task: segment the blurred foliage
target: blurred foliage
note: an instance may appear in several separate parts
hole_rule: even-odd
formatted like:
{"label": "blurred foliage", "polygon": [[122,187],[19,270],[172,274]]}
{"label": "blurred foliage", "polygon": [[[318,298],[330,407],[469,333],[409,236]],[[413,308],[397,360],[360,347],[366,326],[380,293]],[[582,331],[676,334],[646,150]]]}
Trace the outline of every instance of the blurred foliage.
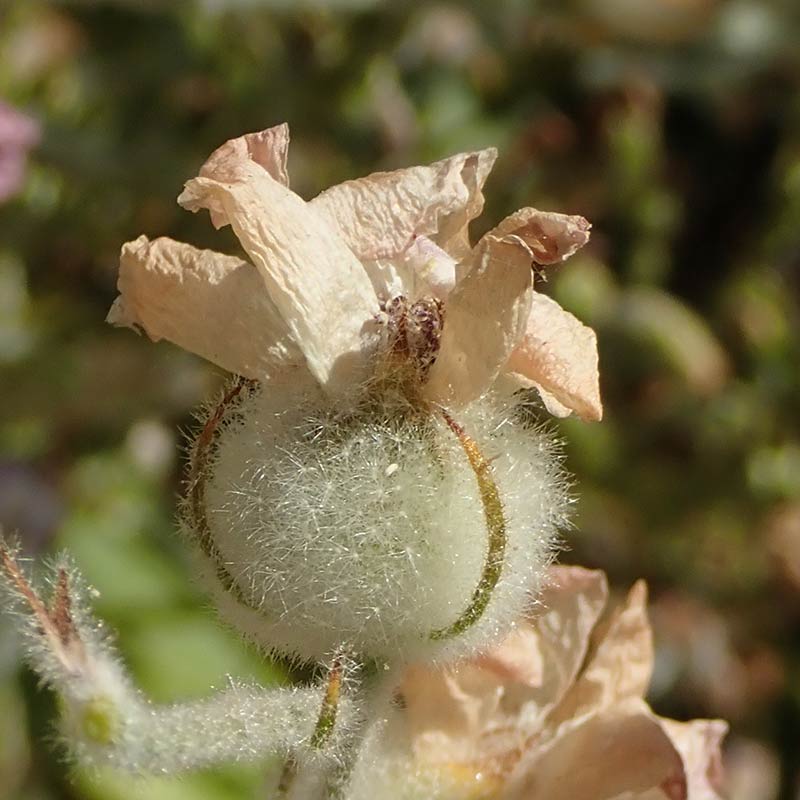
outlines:
{"label": "blurred foliage", "polygon": [[[723,716],[733,723],[728,752],[733,800],[800,797],[800,102],[800,6],[793,0],[505,0],[446,3],[245,0],[73,2],[7,1],[0,6],[0,98],[38,119],[43,133],[20,195],[0,209],[0,521],[16,530],[31,553],[68,547],[99,594],[97,604],[142,686],[160,702],[200,694],[229,675],[278,681],[283,673],[245,649],[221,627],[192,583],[171,523],[181,476],[177,430],[191,425],[191,411],[221,379],[206,365],[166,344],[155,346],[103,324],[114,290],[119,244],[144,232],[232,250],[233,237],[180,210],[172,199],[210,151],[227,138],[286,120],[293,130],[290,167],[295,189],[306,197],[341,179],[493,144],[501,150],[476,234],[521,205],[581,213],[595,224],[592,245],[541,286],[599,331],[607,420],[592,427],[570,419],[560,425],[580,494],[565,560],[605,568],[620,589],[641,575],[650,581],[659,658],[651,697],[658,711],[676,717]],[[14,800],[226,799],[256,797],[264,767],[209,772],[178,782],[68,773],[49,743],[53,708],[18,666],[12,638],[0,630],[0,791]]]}

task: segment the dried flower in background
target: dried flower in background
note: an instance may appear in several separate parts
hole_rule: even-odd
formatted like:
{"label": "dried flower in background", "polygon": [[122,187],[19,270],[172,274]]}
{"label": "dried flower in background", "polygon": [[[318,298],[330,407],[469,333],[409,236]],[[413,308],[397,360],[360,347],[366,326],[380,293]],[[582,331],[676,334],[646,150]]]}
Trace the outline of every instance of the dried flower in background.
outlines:
{"label": "dried flower in background", "polygon": [[[367,761],[358,776],[356,798],[376,796],[443,798],[501,798],[509,800],[720,800],[723,783],[720,744],[728,726],[722,721],[696,720],[684,724],[656,716],[644,700],[653,664],[652,636],[646,612],[645,583],[637,582],[622,605],[607,614],[608,589],[604,573],[576,567],[554,567],[538,609],[501,644],[473,661],[450,668],[410,668],[401,687],[404,709],[391,716],[378,746],[386,749],[377,769]],[[410,783],[397,778],[410,772],[418,777]]]}

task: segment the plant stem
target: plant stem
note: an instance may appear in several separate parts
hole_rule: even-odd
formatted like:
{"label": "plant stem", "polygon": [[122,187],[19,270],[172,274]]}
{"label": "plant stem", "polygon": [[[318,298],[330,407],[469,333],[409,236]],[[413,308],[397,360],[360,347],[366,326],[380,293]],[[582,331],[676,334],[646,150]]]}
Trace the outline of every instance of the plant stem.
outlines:
{"label": "plant stem", "polygon": [[334,657],[329,672],[326,690],[316,727],[310,743],[313,748],[320,749],[328,742],[335,728],[341,692],[343,672],[343,654],[340,650]]}
{"label": "plant stem", "polygon": [[[317,721],[309,743],[310,747],[317,749],[321,749],[327,744],[335,729],[340,703],[343,675],[343,664],[345,656],[344,648],[340,648],[333,657],[328,673],[325,692]],[[299,766],[295,755],[290,755],[285,761],[277,789],[279,798],[288,798],[299,772]]]}
{"label": "plant stem", "polygon": [[383,665],[373,663],[372,668],[366,666],[362,668],[362,677],[358,691],[360,695],[359,704],[362,709],[360,720],[356,726],[351,729],[340,755],[339,763],[328,777],[321,800],[343,800],[351,777],[358,760],[364,742],[370,731],[372,725],[381,718],[383,711],[387,706],[398,681],[398,670],[394,669],[385,671]]}

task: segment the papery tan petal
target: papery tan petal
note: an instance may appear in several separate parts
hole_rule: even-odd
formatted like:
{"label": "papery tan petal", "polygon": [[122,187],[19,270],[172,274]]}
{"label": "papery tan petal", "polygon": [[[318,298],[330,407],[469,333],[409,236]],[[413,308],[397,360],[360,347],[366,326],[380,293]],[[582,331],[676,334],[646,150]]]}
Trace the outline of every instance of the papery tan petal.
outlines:
{"label": "papery tan petal", "polygon": [[363,260],[362,264],[372,283],[374,290],[379,298],[388,299],[402,295],[412,302],[424,297],[434,297],[444,300],[449,294],[455,284],[456,260],[425,236],[417,236],[403,252],[391,259]]}
{"label": "papery tan petal", "polygon": [[525,719],[526,726],[536,725],[559,703],[576,678],[586,656],[592,632],[607,602],[608,588],[604,572],[564,566],[551,568],[548,583],[540,598],[541,611],[519,625],[517,630],[476,662],[484,671],[493,673],[502,680],[505,691],[505,707],[519,712]]}
{"label": "papery tan petal", "polygon": [[587,420],[600,420],[603,412],[599,389],[597,342],[594,331],[545,295],[535,292],[532,299],[530,314],[523,339],[511,355],[505,369],[511,373],[517,373],[532,381],[547,393],[542,397],[553,398],[562,406],[571,409]]}
{"label": "papery tan petal", "polygon": [[550,583],[542,595],[543,610],[534,623],[522,622],[514,633],[484,656],[445,670],[417,666],[408,670],[401,689],[405,701],[408,730],[416,757],[424,762],[471,765],[487,774],[515,757],[520,742],[536,733],[547,714],[560,700],[575,678],[585,657],[591,633],[607,599],[607,587],[604,573],[573,567],[552,569]]}
{"label": "papery tan petal", "polygon": [[539,385],[534,383],[534,387],[537,391],[546,410],[552,415],[558,418],[564,418],[572,414],[572,409],[564,405],[560,402],[551,394]]}
{"label": "papery tan petal", "polygon": [[[249,133],[227,141],[213,152],[199,170],[200,176],[224,182],[235,179],[235,171],[232,166],[250,160],[262,167],[278,182],[285,186],[289,186],[289,177],[286,165],[290,137],[288,125],[284,123],[259,132]],[[226,225],[223,212],[214,208],[209,208],[212,222],[218,228]]]}
{"label": "papery tan petal", "polygon": [[601,800],[645,798],[652,800],[687,800],[687,784],[681,757],[658,721],[643,701],[633,699],[591,715],[569,721],[554,738],[540,745],[533,743],[519,762],[508,782],[502,800]]}
{"label": "papery tan petal", "polygon": [[522,337],[530,311],[532,288],[531,255],[527,247],[516,236],[501,240],[485,236],[474,253],[469,271],[458,283],[448,299],[439,355],[431,370],[425,394],[432,401],[453,406],[462,405],[482,395],[488,390]]}
{"label": "papery tan petal", "polygon": [[514,372],[504,371],[497,376],[493,390],[499,397],[512,398],[521,388],[535,390],[539,396],[542,403],[550,415],[560,418],[567,417],[573,414],[572,410],[561,404],[551,395],[542,389],[540,385],[526,377]]}
{"label": "papery tan petal", "polygon": [[475,662],[466,662],[446,669],[417,666],[408,669],[400,688],[405,704],[406,725],[415,759],[430,764],[465,765],[485,763],[505,756],[514,749],[520,737],[515,725],[499,707],[505,693],[505,685],[502,679]]}
{"label": "papery tan petal", "polygon": [[695,720],[685,723],[659,718],[659,722],[680,754],[683,761],[688,784],[688,797],[692,800],[722,800],[723,795],[724,775],[721,750],[721,744],[728,731],[728,724],[721,720]]}
{"label": "papery tan petal", "polygon": [[497,384],[507,394],[512,394],[521,388],[532,389],[537,392],[544,407],[550,414],[558,418],[566,418],[573,414],[572,409],[562,404],[551,394],[544,389],[541,385],[527,377],[515,372],[508,371],[499,376]]}
{"label": "papery tan petal", "polygon": [[513,235],[519,236],[530,247],[536,264],[549,265],[564,261],[587,243],[590,236],[591,224],[582,216],[573,216],[551,212],[543,212],[533,208],[523,208],[506,218],[487,235],[498,237]]}
{"label": "papery tan petal", "polygon": [[216,210],[218,224],[230,224],[264,281],[269,294],[305,356],[310,370],[327,392],[334,394],[349,391],[354,383],[365,377],[364,335],[378,310],[377,300],[368,277],[355,257],[322,219],[299,197],[273,178],[268,172],[233,148],[230,153],[230,163],[217,163],[217,174],[226,174],[227,182],[201,177],[189,181],[178,202],[192,212],[204,208]]}
{"label": "papery tan petal", "polygon": [[482,186],[498,154],[492,149],[460,154],[432,164],[389,172],[379,172],[329,188],[311,201],[312,205],[361,260],[374,260],[393,257],[405,250],[417,234],[427,236],[453,255],[461,257],[469,250],[465,232],[468,222],[479,214],[483,207]]}
{"label": "papery tan petal", "polygon": [[598,627],[593,636],[592,647],[585,667],[572,687],[550,717],[549,723],[555,725],[572,718],[581,717],[630,698],[643,697],[647,690],[652,671],[653,657],[652,634],[647,616],[647,591],[644,581],[638,581],[632,588],[624,604],[611,615],[609,619]]}
{"label": "papery tan petal", "polygon": [[115,325],[141,329],[154,341],[166,339],[231,372],[251,378],[263,379],[277,367],[304,362],[302,353],[292,340],[287,326],[270,300],[258,271],[250,264],[240,259],[163,238],[152,241],[142,236],[122,247],[118,287],[120,294],[109,312],[107,321]]}
{"label": "papery tan petal", "polygon": [[409,668],[406,672],[400,690],[404,699],[407,723],[413,750],[417,758],[433,763],[467,763],[475,759],[480,751],[482,734],[489,728],[503,691],[496,682],[481,680],[481,671],[474,665],[467,663],[454,668],[440,669],[418,666]]}

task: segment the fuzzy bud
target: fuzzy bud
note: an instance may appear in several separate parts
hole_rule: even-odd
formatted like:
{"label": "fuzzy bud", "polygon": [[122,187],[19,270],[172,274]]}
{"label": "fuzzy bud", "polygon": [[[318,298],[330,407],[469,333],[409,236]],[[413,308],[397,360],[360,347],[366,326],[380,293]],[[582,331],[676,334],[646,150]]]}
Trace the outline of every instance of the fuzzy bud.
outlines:
{"label": "fuzzy bud", "polygon": [[205,571],[212,579],[223,613],[261,645],[277,652],[317,661],[343,642],[362,658],[394,662],[458,656],[482,647],[509,630],[538,586],[566,509],[565,481],[552,439],[526,420],[521,411],[493,394],[460,410],[457,423],[442,409],[418,407],[397,387],[383,385],[346,413],[306,386],[284,386],[246,391],[220,427],[213,453],[204,463],[202,507],[185,516],[198,539],[206,538]]}

